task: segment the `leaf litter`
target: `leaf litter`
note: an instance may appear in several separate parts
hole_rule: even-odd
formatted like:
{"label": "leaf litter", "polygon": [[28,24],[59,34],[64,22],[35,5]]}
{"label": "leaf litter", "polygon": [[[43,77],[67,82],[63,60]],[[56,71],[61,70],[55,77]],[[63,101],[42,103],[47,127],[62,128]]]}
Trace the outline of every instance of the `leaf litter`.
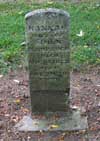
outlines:
{"label": "leaf litter", "polygon": [[[73,72],[71,76],[71,104],[73,109],[77,109],[81,110],[83,115],[86,114],[88,117],[88,121],[89,127],[88,132],[85,130],[69,132],[63,132],[65,133],[60,132],[54,133],[46,133],[42,131],[32,134],[34,133],[22,133],[14,131],[13,128],[16,123],[22,119],[22,117],[28,114],[31,114],[30,101],[29,89],[28,80],[28,76],[27,72],[19,71],[21,72],[14,73],[11,77],[8,73],[8,76],[3,76],[3,77],[0,81],[0,124],[1,124],[0,128],[0,132],[1,136],[0,135],[0,140],[5,140],[5,135],[6,133],[8,139],[10,139],[10,141],[15,141],[24,139],[27,140],[34,140],[39,139],[43,141],[43,139],[49,140],[49,139],[57,141],[63,141],[69,139],[69,140],[82,141],[82,140],[86,141],[87,137],[89,137],[93,139],[90,141],[99,141],[100,137],[99,130],[100,132],[100,116],[99,118],[100,112],[100,86],[99,88],[100,82],[100,76],[99,76],[97,68],[94,70],[90,69],[92,70],[90,72],[84,73]],[[60,126],[58,125],[52,124],[47,127],[51,128],[57,128]],[[46,118],[42,115],[38,115],[40,116],[38,118],[42,119]],[[57,119],[60,117],[57,115],[52,118]],[[18,80],[18,84],[17,81],[14,83],[13,79],[14,80]],[[33,114],[33,118],[36,118],[35,114],[34,116]],[[24,96],[27,95],[27,98]]]}

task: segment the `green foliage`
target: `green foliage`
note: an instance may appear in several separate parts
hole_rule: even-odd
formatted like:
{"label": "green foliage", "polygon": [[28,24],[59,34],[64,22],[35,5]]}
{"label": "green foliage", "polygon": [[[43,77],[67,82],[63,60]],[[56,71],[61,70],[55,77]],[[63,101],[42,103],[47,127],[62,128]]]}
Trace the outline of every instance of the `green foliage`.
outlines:
{"label": "green foliage", "polygon": [[[85,3],[73,4],[69,2],[64,3],[66,4],[54,3],[46,3],[42,4],[32,3],[25,3],[24,1],[20,1],[22,2],[10,4],[6,3],[4,4],[0,4],[0,71],[5,71],[5,69],[12,68],[21,64],[22,60],[25,56],[25,47],[21,47],[20,43],[21,44],[24,40],[25,42],[25,22],[24,17],[26,13],[32,10],[42,8],[53,7],[62,9],[67,10],[70,14],[71,19],[70,22],[71,23],[70,27],[70,31],[71,53],[72,67],[75,68],[79,67],[78,68],[82,67],[83,64],[88,64],[86,65],[93,64],[100,64],[100,57],[99,59],[100,53],[100,4],[95,1],[96,2],[89,2]],[[79,35],[81,30],[84,34],[82,36],[78,36],[78,33]]]}

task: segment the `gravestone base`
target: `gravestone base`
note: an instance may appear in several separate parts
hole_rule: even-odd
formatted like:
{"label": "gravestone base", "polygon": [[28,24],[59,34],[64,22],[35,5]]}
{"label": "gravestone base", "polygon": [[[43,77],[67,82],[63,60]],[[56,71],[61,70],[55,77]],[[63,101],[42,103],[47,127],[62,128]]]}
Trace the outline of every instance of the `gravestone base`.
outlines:
{"label": "gravestone base", "polygon": [[67,112],[55,113],[57,114],[53,113],[46,113],[45,116],[40,118],[38,115],[37,118],[32,118],[29,116],[24,116],[22,120],[15,126],[15,130],[16,129],[19,131],[23,131],[27,132],[32,131],[34,132],[39,131],[43,131],[47,132],[54,131],[71,131],[80,130],[84,130],[88,128],[87,117],[85,116],[81,116],[81,114],[79,110],[73,110],[69,113]]}

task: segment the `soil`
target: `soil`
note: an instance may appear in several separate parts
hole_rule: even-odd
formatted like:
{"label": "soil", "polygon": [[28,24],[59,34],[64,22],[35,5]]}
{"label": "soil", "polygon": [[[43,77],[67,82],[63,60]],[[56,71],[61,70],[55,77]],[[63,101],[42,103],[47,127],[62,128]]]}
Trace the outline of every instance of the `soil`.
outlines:
{"label": "soil", "polygon": [[29,88],[28,81],[29,83],[28,74],[26,71],[22,71],[10,72],[8,75],[4,76],[0,75],[0,141],[100,141],[100,68],[94,68],[89,71],[83,73],[81,72],[72,72],[71,75],[71,98],[70,96],[71,103],[70,103],[72,107],[76,108],[80,108],[82,115],[88,117],[88,121],[89,127],[87,130],[68,132],[55,132],[51,133],[51,132],[46,133],[42,131],[34,133],[29,132],[27,133],[15,131],[13,127],[21,120],[24,115],[28,115],[31,114],[30,101]]}

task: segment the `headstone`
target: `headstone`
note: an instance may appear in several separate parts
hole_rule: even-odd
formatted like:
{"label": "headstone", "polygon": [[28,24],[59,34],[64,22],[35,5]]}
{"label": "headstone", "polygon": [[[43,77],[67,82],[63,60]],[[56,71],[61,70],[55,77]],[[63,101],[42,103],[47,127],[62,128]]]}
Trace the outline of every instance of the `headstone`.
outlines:
{"label": "headstone", "polygon": [[69,100],[70,80],[70,64],[69,60],[70,56],[69,39],[69,14],[66,12],[62,10],[54,9],[50,8],[45,10],[44,9],[31,12],[26,15],[26,26],[28,50],[29,58],[29,66],[30,92],[31,96],[32,112],[48,112],[46,111],[52,112],[67,111],[69,108]]}
{"label": "headstone", "polygon": [[[69,14],[66,12],[62,10],[50,8],[48,9],[42,9],[31,12],[26,15],[26,36],[28,49],[29,63],[29,74],[30,90],[32,110],[32,113],[37,115],[33,118],[25,116],[15,127],[20,131],[42,131],[40,130],[49,131],[66,131],[66,130],[70,131],[75,130],[86,129],[88,126],[87,121],[87,117],[85,117],[81,116],[79,109],[71,109],[69,105],[70,85],[70,59],[69,36]],[[38,116],[37,117],[38,113],[43,116]]]}

